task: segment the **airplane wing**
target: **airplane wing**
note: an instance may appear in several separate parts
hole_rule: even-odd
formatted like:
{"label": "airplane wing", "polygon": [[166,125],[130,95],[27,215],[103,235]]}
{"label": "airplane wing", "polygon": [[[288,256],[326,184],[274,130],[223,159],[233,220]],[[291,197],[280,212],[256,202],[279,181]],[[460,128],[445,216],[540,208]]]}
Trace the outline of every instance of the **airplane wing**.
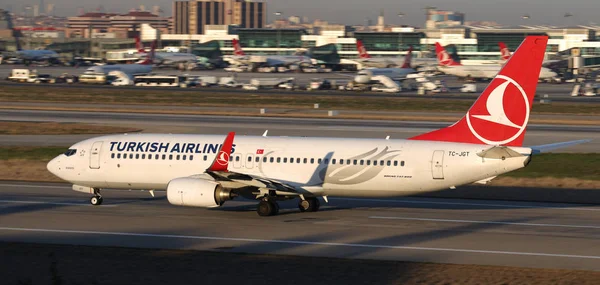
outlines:
{"label": "airplane wing", "polygon": [[534,146],[529,147],[532,149],[532,154],[537,154],[551,151],[557,149],[566,147],[579,144],[586,143],[592,141],[591,139],[586,139],[582,140],[579,140],[564,142],[549,144]]}

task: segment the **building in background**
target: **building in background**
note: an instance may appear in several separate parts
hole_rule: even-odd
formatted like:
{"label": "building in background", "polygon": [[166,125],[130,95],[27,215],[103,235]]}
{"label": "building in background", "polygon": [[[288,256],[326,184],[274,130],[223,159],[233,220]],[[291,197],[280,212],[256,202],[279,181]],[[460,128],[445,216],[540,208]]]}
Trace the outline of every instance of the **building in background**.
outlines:
{"label": "building in background", "polygon": [[427,9],[427,13],[426,26],[427,29],[440,28],[446,27],[453,26],[463,25],[465,21],[465,14],[459,12],[440,10],[438,10],[431,8]]}
{"label": "building in background", "polygon": [[216,0],[212,1],[174,1],[173,6],[173,34],[204,34],[206,25],[236,25],[241,28],[263,28],[266,24],[266,2],[261,1],[223,0]]}
{"label": "building in background", "polygon": [[149,24],[163,33],[169,33],[169,19],[167,18],[158,16],[146,11],[132,11],[126,14],[114,14],[93,12],[84,14],[76,17],[69,17],[67,23],[66,36],[70,38],[89,38],[93,37],[112,38],[132,38],[138,35],[141,24]]}

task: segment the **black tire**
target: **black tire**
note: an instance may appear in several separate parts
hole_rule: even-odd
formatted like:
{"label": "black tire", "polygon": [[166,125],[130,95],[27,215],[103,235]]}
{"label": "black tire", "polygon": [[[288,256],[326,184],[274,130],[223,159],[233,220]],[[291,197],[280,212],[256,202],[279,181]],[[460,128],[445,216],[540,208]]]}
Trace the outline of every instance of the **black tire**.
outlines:
{"label": "black tire", "polygon": [[311,206],[310,202],[307,200],[300,200],[298,206],[300,210],[300,212],[305,212],[309,210]]}
{"label": "black tire", "polygon": [[275,206],[273,202],[261,200],[258,205],[257,210],[258,215],[261,216],[272,216],[275,211]]}
{"label": "black tire", "polygon": [[103,201],[103,200],[101,196],[94,196],[90,198],[90,203],[95,206],[101,205]]}
{"label": "black tire", "polygon": [[299,201],[299,208],[301,212],[315,212],[319,210],[320,206],[320,201],[315,197],[308,197],[304,200]]}

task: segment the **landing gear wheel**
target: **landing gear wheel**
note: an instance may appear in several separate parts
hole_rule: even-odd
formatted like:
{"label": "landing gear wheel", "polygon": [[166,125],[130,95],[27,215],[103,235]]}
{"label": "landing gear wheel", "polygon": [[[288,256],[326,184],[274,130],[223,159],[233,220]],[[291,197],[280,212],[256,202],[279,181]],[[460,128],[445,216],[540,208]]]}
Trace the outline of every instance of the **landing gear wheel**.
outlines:
{"label": "landing gear wheel", "polygon": [[104,199],[100,196],[93,196],[92,198],[91,196],[90,202],[92,205],[97,206],[102,204],[103,200]]}
{"label": "landing gear wheel", "polygon": [[304,200],[299,201],[299,208],[301,212],[315,212],[319,210],[320,204],[319,200],[315,197],[309,197]]}
{"label": "landing gear wheel", "polygon": [[279,206],[275,201],[267,200],[261,200],[258,205],[257,209],[257,213],[261,216],[270,216],[277,215],[279,211]]}

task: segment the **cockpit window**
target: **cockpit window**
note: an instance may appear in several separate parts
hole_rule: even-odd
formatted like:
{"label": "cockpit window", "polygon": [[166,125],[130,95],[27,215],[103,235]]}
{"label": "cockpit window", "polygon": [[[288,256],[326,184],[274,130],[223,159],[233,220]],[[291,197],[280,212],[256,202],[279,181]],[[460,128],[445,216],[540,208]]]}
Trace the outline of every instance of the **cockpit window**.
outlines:
{"label": "cockpit window", "polygon": [[77,151],[76,149],[69,149],[63,154],[66,156],[70,156],[74,155]]}

